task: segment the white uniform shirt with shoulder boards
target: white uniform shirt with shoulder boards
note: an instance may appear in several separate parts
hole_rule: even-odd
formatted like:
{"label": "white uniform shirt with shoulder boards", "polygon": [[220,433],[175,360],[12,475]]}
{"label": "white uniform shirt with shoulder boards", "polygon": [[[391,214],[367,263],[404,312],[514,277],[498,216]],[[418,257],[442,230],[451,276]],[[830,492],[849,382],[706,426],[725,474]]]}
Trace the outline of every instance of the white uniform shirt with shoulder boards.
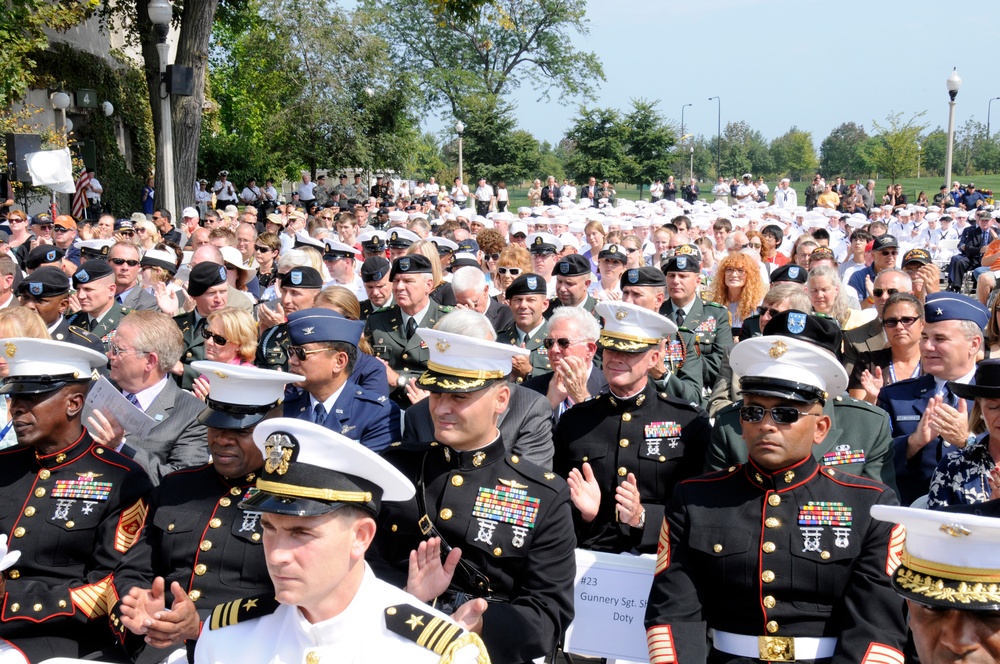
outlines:
{"label": "white uniform shirt with shoulder boards", "polygon": [[[364,579],[349,607],[336,617],[311,625],[296,606],[281,605],[273,614],[210,631],[210,621],[206,621],[195,651],[195,664],[301,664],[305,662],[348,664],[431,664],[441,661],[441,655],[414,642],[433,619],[438,618],[458,627],[451,619],[421,602],[413,596],[376,578],[366,562]],[[407,603],[421,610],[412,619],[413,641],[390,631],[386,626],[387,608]],[[476,663],[479,650],[474,643],[459,648],[452,660],[456,664]]]}

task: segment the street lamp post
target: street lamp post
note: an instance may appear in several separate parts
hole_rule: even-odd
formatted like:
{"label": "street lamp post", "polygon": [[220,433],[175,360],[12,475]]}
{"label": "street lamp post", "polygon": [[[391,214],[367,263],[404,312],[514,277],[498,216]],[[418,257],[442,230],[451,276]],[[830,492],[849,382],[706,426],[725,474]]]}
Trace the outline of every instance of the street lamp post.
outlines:
{"label": "street lamp post", "polygon": [[693,103],[683,104],[681,110],[681,132],[680,130],[681,141],[683,141],[685,134],[684,130],[685,126],[684,116],[686,107],[692,107]]}
{"label": "street lamp post", "polygon": [[173,218],[177,219],[176,210],[171,104],[170,95],[167,91],[166,80],[166,71],[169,52],[167,37],[172,16],[172,8],[168,0],[151,0],[147,8],[148,14],[156,33],[159,62],[160,81],[158,85],[161,117],[160,150],[162,157],[164,195],[160,198],[162,206],[170,212]]}
{"label": "street lamp post", "polygon": [[917,142],[918,153],[917,176],[918,180],[920,178],[921,168],[920,169],[921,163],[921,143]]}
{"label": "street lamp post", "polygon": [[963,81],[957,73],[957,68],[953,68],[953,71],[946,81],[946,86],[950,97],[949,104],[949,114],[947,136],[947,143],[945,173],[945,182],[949,192],[951,188],[952,167],[953,161],[954,125],[954,115],[957,95]]}
{"label": "street lamp post", "polygon": [[[70,95],[62,91],[58,91],[50,94],[50,102],[55,109],[61,112],[61,129],[68,143],[68,134],[72,129],[72,125],[66,116],[66,110],[72,101]],[[50,213],[53,219],[57,216],[57,205],[56,192],[51,189]]]}
{"label": "street lamp post", "polygon": [[463,175],[463,150],[462,137],[465,127],[464,123],[458,121],[455,126],[456,131],[458,135],[458,176],[462,183],[465,183]]}
{"label": "street lamp post", "polygon": [[718,105],[717,120],[717,171],[716,175],[718,178],[721,174],[721,99],[718,95],[707,100],[716,100]]}
{"label": "street lamp post", "polygon": [[694,149],[692,145],[689,149],[690,155],[689,179],[689,183],[693,176],[693,155]]}
{"label": "street lamp post", "polygon": [[994,97],[989,100],[988,104],[987,127],[987,140],[991,140],[990,123],[990,119],[991,107],[992,101],[996,100],[1000,100],[1000,97]]}

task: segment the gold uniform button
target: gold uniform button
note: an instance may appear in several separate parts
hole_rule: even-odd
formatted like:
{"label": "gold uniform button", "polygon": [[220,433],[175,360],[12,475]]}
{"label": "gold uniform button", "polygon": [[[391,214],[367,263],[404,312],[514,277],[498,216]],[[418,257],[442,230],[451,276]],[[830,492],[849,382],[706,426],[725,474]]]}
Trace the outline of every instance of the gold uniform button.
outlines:
{"label": "gold uniform button", "polygon": [[830,552],[828,551],[822,551],[820,555],[821,559],[826,560],[828,560],[831,556]]}
{"label": "gold uniform button", "polygon": [[661,462],[667,461],[665,456],[660,456],[659,458],[658,456],[658,461]]}
{"label": "gold uniform button", "polygon": [[234,487],[230,489],[230,494],[233,496],[238,496],[242,494],[242,490],[238,487]]}
{"label": "gold uniform button", "polygon": [[260,533],[254,533],[251,535],[251,539],[256,542],[256,541],[260,541],[261,537]]}
{"label": "gold uniform button", "polygon": [[19,611],[20,607],[19,603],[15,603],[11,605],[11,611],[15,613]]}
{"label": "gold uniform button", "polygon": [[18,579],[20,576],[20,572],[17,570],[11,570],[9,573],[9,578],[14,579]]}
{"label": "gold uniform button", "polygon": [[45,469],[40,470],[40,471],[38,475],[40,479],[45,480],[49,479],[51,474],[49,470]]}
{"label": "gold uniform button", "polygon": [[780,524],[779,520],[774,517],[768,517],[765,521],[765,527],[770,528],[777,528]]}
{"label": "gold uniform button", "polygon": [[388,607],[386,610],[386,614],[391,616],[396,614],[398,610],[394,607]]}
{"label": "gold uniform button", "polygon": [[309,651],[306,656],[306,664],[319,664],[321,659],[319,654],[314,651]]}
{"label": "gold uniform button", "polygon": [[624,438],[619,441],[620,448],[621,447],[626,449],[629,445],[629,440]]}
{"label": "gold uniform button", "polygon": [[620,467],[617,472],[617,473],[620,477],[624,477],[626,476],[628,471],[625,467]]}
{"label": "gold uniform button", "polygon": [[192,602],[196,602],[201,596],[201,591],[194,589],[196,590],[191,590],[188,594],[188,596]]}
{"label": "gold uniform button", "polygon": [[632,417],[631,414],[626,412],[627,413],[623,413],[621,417],[622,421],[627,422],[631,421]]}
{"label": "gold uniform button", "polygon": [[24,515],[27,517],[31,517],[32,516],[36,513],[36,509],[32,506],[28,506],[24,511]]}
{"label": "gold uniform button", "polygon": [[439,514],[440,518],[443,520],[448,520],[452,518],[453,514],[452,510],[447,508],[443,508]]}
{"label": "gold uniform button", "polygon": [[461,475],[454,475],[451,480],[452,485],[456,487],[462,486],[464,480]]}
{"label": "gold uniform button", "polygon": [[779,628],[778,622],[774,621],[769,621],[766,625],[766,630],[772,634],[777,632]]}
{"label": "gold uniform button", "polygon": [[66,527],[68,528],[72,528],[75,526],[75,522],[71,520],[66,522]]}
{"label": "gold uniform button", "polygon": [[40,498],[45,496],[46,492],[47,491],[43,488],[37,488],[34,493],[35,497],[36,497]]}
{"label": "gold uniform button", "polygon": [[494,557],[495,556],[500,556],[502,553],[502,549],[499,547],[498,547],[493,550]]}
{"label": "gold uniform button", "polygon": [[397,524],[392,524],[390,528],[391,532],[397,532],[398,528]]}
{"label": "gold uniform button", "polygon": [[207,566],[203,564],[199,564],[195,566],[194,571],[196,575],[200,576],[204,575],[207,571]]}
{"label": "gold uniform button", "polygon": [[584,456],[582,459],[583,462],[587,462],[589,461],[589,457],[588,456]]}
{"label": "gold uniform button", "polygon": [[513,464],[518,464],[519,462],[519,457],[515,455],[512,455],[510,459]]}
{"label": "gold uniform button", "polygon": [[212,542],[207,540],[205,540],[201,542],[200,547],[199,547],[201,551],[205,552],[209,551],[212,547]]}
{"label": "gold uniform button", "polygon": [[104,449],[103,447],[99,447],[94,451],[99,455],[103,455],[104,453]]}
{"label": "gold uniform button", "polygon": [[217,518],[214,518],[210,520],[209,524],[210,528],[214,529],[220,527],[222,522],[221,523],[221,519]]}
{"label": "gold uniform button", "polygon": [[66,608],[67,604],[65,600],[59,600],[58,603],[59,608]]}
{"label": "gold uniform button", "polygon": [[766,570],[761,574],[761,578],[764,583],[771,583],[775,578],[774,571]]}
{"label": "gold uniform button", "polygon": [[713,550],[714,552],[719,553],[723,551],[723,545],[717,543],[713,546]]}
{"label": "gold uniform button", "polygon": [[33,609],[35,612],[39,612],[43,609],[42,604],[38,603],[37,603],[33,605]]}
{"label": "gold uniform button", "polygon": [[780,505],[781,501],[781,497],[777,494],[773,494],[769,496],[768,501],[769,505],[776,507]]}
{"label": "gold uniform button", "polygon": [[228,507],[231,505],[231,501],[229,497],[224,497],[220,499],[219,503],[221,507]]}
{"label": "gold uniform button", "polygon": [[775,544],[772,542],[766,542],[762,545],[762,549],[764,553],[773,553],[776,548]]}
{"label": "gold uniform button", "polygon": [[776,605],[776,601],[774,597],[768,595],[763,598],[763,603],[766,608],[774,608]]}
{"label": "gold uniform button", "polygon": [[26,531],[24,527],[16,527],[13,533],[15,538],[19,538],[23,537],[26,533]]}
{"label": "gold uniform button", "polygon": [[735,466],[730,466],[727,472],[731,472],[735,471],[737,467]]}
{"label": "gold uniform button", "polygon": [[167,529],[168,531],[172,531],[176,528],[175,524],[171,523],[172,524],[168,524]]}
{"label": "gold uniform button", "polygon": [[67,457],[66,456],[65,454],[61,453],[56,456],[56,461],[57,463],[61,463],[65,461]]}

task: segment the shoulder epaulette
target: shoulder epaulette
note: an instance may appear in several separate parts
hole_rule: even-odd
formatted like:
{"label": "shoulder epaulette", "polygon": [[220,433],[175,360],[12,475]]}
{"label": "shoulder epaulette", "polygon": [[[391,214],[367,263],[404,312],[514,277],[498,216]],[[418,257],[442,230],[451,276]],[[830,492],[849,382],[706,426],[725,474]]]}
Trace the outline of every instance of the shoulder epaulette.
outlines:
{"label": "shoulder epaulette", "polygon": [[696,412],[702,410],[702,406],[700,404],[679,398],[669,394],[666,392],[662,391],[657,393],[658,398],[662,401],[678,407]]}
{"label": "shoulder epaulette", "polygon": [[476,644],[482,654],[479,661],[489,661],[481,657],[485,654],[485,648],[477,635],[465,631],[461,626],[447,618],[438,617],[410,604],[401,604],[385,608],[384,614],[386,628],[393,633],[441,656],[441,663],[451,662],[454,652],[469,644]]}
{"label": "shoulder epaulette", "polygon": [[250,598],[242,598],[218,605],[212,611],[209,623],[209,629],[214,630],[233,625],[267,615],[272,614],[280,605],[271,593]]}
{"label": "shoulder epaulette", "polygon": [[727,308],[717,302],[710,300],[703,300],[703,306],[711,307],[721,309],[725,309]]}
{"label": "shoulder epaulette", "polygon": [[448,313],[452,312],[454,309],[454,307],[450,305],[439,305],[439,310],[443,312]]}

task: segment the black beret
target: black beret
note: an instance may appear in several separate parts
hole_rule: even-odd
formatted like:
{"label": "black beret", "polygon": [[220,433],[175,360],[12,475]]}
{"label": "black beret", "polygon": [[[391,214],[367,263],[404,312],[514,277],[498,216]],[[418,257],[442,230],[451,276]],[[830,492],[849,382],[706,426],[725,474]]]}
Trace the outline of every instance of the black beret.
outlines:
{"label": "black beret", "polygon": [[507,289],[504,296],[509,300],[514,296],[519,295],[538,294],[547,295],[547,285],[545,280],[541,276],[531,273],[525,273],[516,278]]}
{"label": "black beret", "polygon": [[74,285],[78,285],[83,283],[87,283],[110,276],[114,275],[114,271],[106,261],[100,260],[88,260],[82,264],[80,268],[73,276]]}
{"label": "black beret", "polygon": [[655,267],[647,266],[639,268],[631,268],[624,271],[620,278],[620,289],[629,286],[654,287],[665,287],[667,283],[663,272]]}
{"label": "black beret", "polygon": [[395,260],[392,266],[390,274],[390,280],[394,280],[398,274],[412,274],[416,273],[433,274],[431,262],[427,257],[420,254],[413,254],[400,257]]}
{"label": "black beret", "polygon": [[808,273],[807,269],[793,263],[789,263],[774,270],[770,276],[770,284],[774,284],[782,282],[790,282],[804,284],[807,282]]}
{"label": "black beret", "polygon": [[35,270],[22,280],[18,288],[18,295],[29,294],[35,297],[49,297],[68,293],[70,286],[70,280],[59,267],[44,266]]}
{"label": "black beret", "polygon": [[200,263],[191,269],[189,278],[187,291],[190,296],[195,297],[201,296],[209,289],[227,281],[227,275],[226,268],[222,265],[210,261]]}
{"label": "black beret", "polygon": [[670,272],[683,272],[700,273],[701,265],[701,251],[694,245],[683,245],[680,247],[676,248],[672,256],[662,263],[661,269],[664,274]]}
{"label": "black beret", "polygon": [[63,258],[64,254],[63,250],[51,245],[39,245],[30,251],[25,260],[25,268],[29,270],[34,270],[42,265],[58,263]]}
{"label": "black beret", "polygon": [[282,287],[291,287],[309,289],[321,289],[323,285],[322,275],[314,268],[307,266],[299,266],[293,268],[279,278]]}
{"label": "black beret", "polygon": [[360,273],[363,282],[368,283],[380,280],[390,273],[391,266],[388,260],[382,256],[374,256],[366,259],[361,266]]}
{"label": "black beret", "polygon": [[556,263],[551,272],[552,276],[562,276],[567,277],[580,276],[592,274],[592,270],[590,260],[582,255],[578,254],[568,254],[562,258]]}
{"label": "black beret", "polygon": [[842,341],[842,332],[839,323],[834,319],[826,315],[807,313],[796,310],[789,310],[776,315],[770,319],[762,332],[764,336],[777,335],[797,338],[823,348],[835,355],[839,355]]}

